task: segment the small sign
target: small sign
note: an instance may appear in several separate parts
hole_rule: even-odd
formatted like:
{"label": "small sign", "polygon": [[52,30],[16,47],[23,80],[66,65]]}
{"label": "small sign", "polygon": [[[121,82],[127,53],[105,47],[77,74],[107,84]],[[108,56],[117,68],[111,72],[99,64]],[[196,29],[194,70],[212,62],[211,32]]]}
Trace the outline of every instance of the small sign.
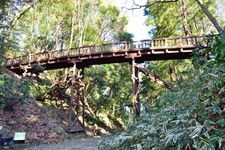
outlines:
{"label": "small sign", "polygon": [[25,141],[26,133],[24,132],[16,132],[14,136],[14,141]]}

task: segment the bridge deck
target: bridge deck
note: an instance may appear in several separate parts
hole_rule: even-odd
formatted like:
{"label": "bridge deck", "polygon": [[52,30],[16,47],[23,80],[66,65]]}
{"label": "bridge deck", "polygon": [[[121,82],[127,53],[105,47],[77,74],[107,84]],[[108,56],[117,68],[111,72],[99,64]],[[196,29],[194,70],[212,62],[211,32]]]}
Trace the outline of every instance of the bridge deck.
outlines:
{"label": "bridge deck", "polygon": [[45,68],[45,70],[56,69],[70,67],[75,63],[78,68],[86,67],[90,65],[101,64],[115,63],[126,62],[131,62],[134,58],[136,62],[140,62],[156,60],[182,59],[190,58],[192,52],[197,48],[197,43],[206,41],[206,36],[191,36],[193,37],[171,38],[166,38],[146,40],[139,41],[125,42],[114,43],[106,44],[95,46],[89,46],[73,48],[69,49],[57,50],[32,54],[27,55],[14,58],[7,59],[6,63],[6,67],[10,70],[16,73],[22,74],[26,68],[31,73],[35,65],[35,64],[39,64]]}

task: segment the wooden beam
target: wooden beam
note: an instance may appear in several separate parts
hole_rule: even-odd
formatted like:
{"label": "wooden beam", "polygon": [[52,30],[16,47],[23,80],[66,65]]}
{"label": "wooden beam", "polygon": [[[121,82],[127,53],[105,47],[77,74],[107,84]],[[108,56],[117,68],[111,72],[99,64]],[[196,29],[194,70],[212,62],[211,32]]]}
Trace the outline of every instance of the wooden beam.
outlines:
{"label": "wooden beam", "polygon": [[[69,121],[68,132],[73,132],[84,131],[84,107],[85,109],[84,102],[84,88],[83,77],[82,73],[83,73],[82,69],[78,69],[76,68],[76,64],[74,63],[73,69],[73,73],[71,83],[71,96],[69,110]],[[80,120],[81,118],[82,120],[82,121]]]}
{"label": "wooden beam", "polygon": [[73,69],[73,73],[71,82],[70,91],[71,96],[69,106],[69,125],[68,130],[70,130],[70,125],[74,122],[72,121],[73,119],[72,120],[73,108],[73,101],[75,100],[75,96],[74,91],[75,87],[74,86],[75,78],[76,64],[74,63]]}
{"label": "wooden beam", "polygon": [[133,112],[136,120],[137,119],[140,117],[140,104],[139,89],[139,80],[138,73],[139,73],[137,68],[136,66],[135,59],[132,59],[132,85],[133,101]]}
{"label": "wooden beam", "polygon": [[136,64],[135,67],[141,72],[145,75],[147,76],[153,81],[161,85],[170,90],[174,89],[173,88],[171,84],[169,84],[163,80],[158,76],[157,75],[153,75],[151,72],[144,68],[143,68]]}

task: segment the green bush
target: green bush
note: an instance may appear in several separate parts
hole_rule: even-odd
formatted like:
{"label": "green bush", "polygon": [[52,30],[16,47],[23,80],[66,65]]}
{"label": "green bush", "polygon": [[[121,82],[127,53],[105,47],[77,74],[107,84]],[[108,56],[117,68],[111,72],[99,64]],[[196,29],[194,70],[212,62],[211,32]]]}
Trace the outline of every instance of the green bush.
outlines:
{"label": "green bush", "polygon": [[4,75],[0,75],[0,108],[9,110],[13,109],[13,105],[14,106],[19,102],[26,101],[30,99],[31,99],[30,94],[29,81],[26,79],[16,79],[16,78],[6,74],[2,74]]}
{"label": "green bush", "polygon": [[118,149],[194,149],[225,149],[225,72],[225,39],[224,35],[212,38],[212,48],[199,51],[194,58],[193,61],[195,67],[191,73],[189,78],[184,81],[180,81],[181,83],[174,91],[164,94],[156,103],[154,107],[146,106],[146,111],[138,122],[128,127],[126,131],[107,138],[102,141],[99,146],[99,149],[109,150]]}

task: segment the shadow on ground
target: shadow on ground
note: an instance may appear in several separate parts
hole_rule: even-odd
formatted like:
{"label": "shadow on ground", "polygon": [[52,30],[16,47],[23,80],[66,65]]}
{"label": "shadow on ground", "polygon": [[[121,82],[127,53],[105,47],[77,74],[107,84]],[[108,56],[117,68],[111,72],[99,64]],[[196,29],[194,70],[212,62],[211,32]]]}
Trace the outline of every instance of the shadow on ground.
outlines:
{"label": "shadow on ground", "polygon": [[98,145],[101,139],[100,137],[89,137],[83,134],[74,134],[70,136],[70,138],[61,143],[57,144],[45,144],[35,145],[21,144],[17,144],[12,146],[12,149],[19,150],[98,150]]}

